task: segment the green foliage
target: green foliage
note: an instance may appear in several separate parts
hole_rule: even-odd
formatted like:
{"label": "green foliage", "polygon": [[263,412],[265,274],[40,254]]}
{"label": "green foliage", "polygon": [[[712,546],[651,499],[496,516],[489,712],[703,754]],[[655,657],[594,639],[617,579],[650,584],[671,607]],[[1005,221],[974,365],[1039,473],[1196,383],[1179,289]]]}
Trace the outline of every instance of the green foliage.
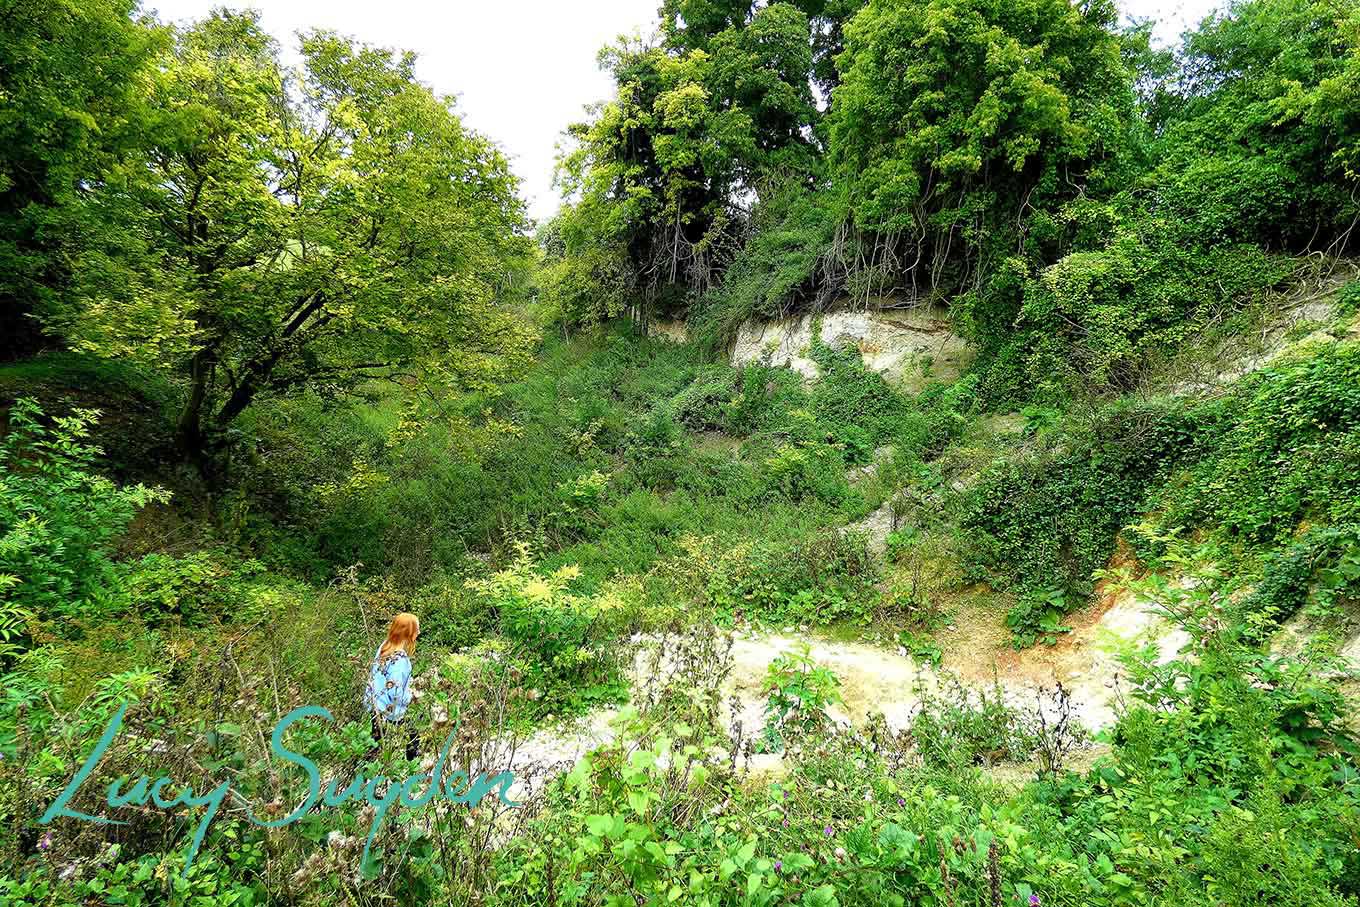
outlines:
{"label": "green foliage", "polygon": [[796,502],[812,497],[835,505],[843,499],[848,487],[844,479],[844,460],[839,450],[827,444],[802,442],[793,445],[783,444],[763,463],[763,472],[770,489]]}
{"label": "green foliage", "polygon": [[826,625],[843,620],[866,621],[880,598],[875,585],[879,573],[860,536],[830,529],[790,544],[741,544],[722,553],[706,581],[706,597],[721,617],[739,616],[767,622]]}
{"label": "green foliage", "polygon": [[832,671],[815,663],[810,654],[810,647],[805,644],[777,657],[768,667],[762,690],[766,698],[765,716],[766,722],[758,745],[763,752],[779,752],[802,737],[823,730],[830,722],[826,707],[842,702],[838,690],[841,682]]}
{"label": "green foliage", "polygon": [[697,300],[687,316],[699,341],[720,349],[747,319],[780,318],[795,310],[832,303],[848,278],[833,252],[836,234],[849,215],[845,196],[833,187],[810,191],[800,182],[792,182],[764,195],[752,214],[748,237],[722,275],[721,283]]}
{"label": "green foliage", "polygon": [[1360,344],[1341,343],[1321,348],[1305,358],[1275,366],[1249,377],[1237,392],[1205,407],[1201,419],[1212,428],[1204,443],[1205,455],[1181,484],[1166,492],[1163,526],[1208,525],[1228,537],[1252,547],[1284,540],[1304,518],[1335,525],[1360,521],[1360,473],[1354,468],[1360,453]]}
{"label": "green foliage", "polygon": [[991,689],[972,690],[953,679],[938,692],[923,692],[909,729],[922,758],[930,764],[957,767],[973,764],[992,764],[1004,761],[1024,761],[1032,755],[1037,745],[1037,738],[1020,711],[1006,702],[1003,690],[998,685]]}
{"label": "green foliage", "polygon": [[1206,324],[1243,307],[1285,278],[1293,267],[1291,260],[1271,257],[1255,246],[1222,246],[1204,250],[1177,240],[1161,221],[1116,227],[1116,235],[1096,250],[1071,253],[1024,284],[1023,299],[1014,323],[1003,336],[979,336],[979,341],[1001,347],[987,377],[989,395],[1002,400],[1063,400],[1074,383],[1098,391],[1108,388],[1130,389],[1146,374],[1147,366]]}
{"label": "green foliage", "polygon": [[45,622],[73,617],[99,608],[113,590],[113,545],[139,509],[152,502],[169,500],[167,493],[142,486],[121,487],[92,471],[100,450],[88,441],[98,412],[82,410],[48,421],[35,401],[23,398],[10,407],[8,432],[0,441],[0,644],[9,655],[24,634],[24,624],[29,618]]}
{"label": "green foliage", "polygon": [[522,364],[531,331],[501,306],[516,256],[525,255],[522,208],[504,158],[489,141],[467,130],[448,104],[415,79],[413,57],[354,45],[326,32],[303,35],[299,70],[285,71],[255,16],[219,12],[180,32],[147,79],[154,116],[139,149],[101,186],[94,203],[120,225],[127,250],[114,267],[80,267],[64,311],[53,319],[82,351],[147,360],[188,384],[178,423],[181,450],[201,459],[223,445],[238,416],[261,397],[311,387],[333,394],[417,363],[452,384],[487,386]]}
{"label": "green foliage", "polygon": [[799,376],[788,369],[774,368],[750,363],[740,374],[739,393],[729,406],[729,431],[742,436],[762,432],[768,433],[777,431],[791,412],[806,405],[806,395]]}
{"label": "green foliage", "polygon": [[1360,279],[1347,284],[1338,295],[1337,302],[1338,314],[1345,316],[1353,315],[1360,310]]}
{"label": "green foliage", "polygon": [[1117,533],[1146,508],[1151,484],[1165,476],[1177,456],[1197,438],[1195,424],[1176,403],[1118,402],[1101,411],[1089,424],[1077,426],[1054,445],[996,463],[959,495],[959,524],[967,539],[970,564],[996,584],[1026,592],[1043,592],[1047,601],[1029,600],[1017,608],[1013,624],[1022,637],[1057,632],[1057,626],[1041,630],[1056,590],[1059,598],[1079,601],[1091,592],[1091,574],[1108,562]]}
{"label": "green foliage", "polygon": [[574,566],[561,567],[549,574],[538,573],[526,547],[521,545],[515,562],[484,580],[468,580],[467,587],[481,595],[497,615],[497,625],[519,655],[526,657],[527,675],[524,681],[541,692],[540,708],[548,710],[565,699],[578,708],[610,695],[618,685],[616,660],[605,648],[605,641],[617,635],[628,624],[630,608],[626,593],[612,592],[593,597],[570,592],[570,584],[581,572]]}
{"label": "green foliage", "polygon": [[1015,648],[1026,648],[1041,640],[1048,645],[1056,645],[1059,634],[1069,632],[1072,628],[1061,623],[1063,616],[1069,609],[1068,595],[1062,588],[1052,587],[1026,593],[1007,611],[1006,624],[1012,631]]}
{"label": "green foliage", "polygon": [[843,78],[833,97],[829,148],[837,178],[850,194],[853,222],[881,240],[880,256],[903,256],[902,275],[916,287],[911,261],[933,262],[925,292],[938,292],[965,283],[983,259],[1016,244],[1016,226],[1041,228],[1050,211],[1087,185],[1098,191],[1121,174],[1120,162],[1134,127],[1133,85],[1113,29],[1115,7],[1104,3],[1075,6],[1063,0],[1000,3],[987,0],[940,0],[924,4],[883,0],[868,3],[845,26],[846,51],[836,62]]}
{"label": "green foliage", "polygon": [[1205,244],[1244,241],[1294,248],[1320,248],[1335,239],[1339,250],[1357,210],[1354,189],[1360,152],[1360,122],[1354,114],[1360,73],[1356,50],[1360,45],[1360,15],[1353,6],[1306,0],[1248,0],[1207,19],[1199,30],[1189,34],[1177,75],[1181,83],[1162,89],[1171,95],[1156,177],[1159,196],[1185,235]]}
{"label": "green foliage", "polygon": [[[1354,499],[1356,354],[1354,344],[1338,343],[1308,351],[1306,357],[1262,370],[1225,397],[1196,404],[1122,402],[1108,406],[1089,424],[1068,426],[1059,441],[991,466],[956,502],[972,565],[994,583],[1013,586],[1021,595],[1006,619],[1021,645],[1062,633],[1061,614],[1091,592],[1089,577],[1109,559],[1116,534],[1151,510],[1156,513],[1143,523],[1173,534],[1187,528],[1202,529],[1233,544],[1249,561],[1266,555],[1263,585],[1253,598],[1257,611],[1282,621],[1304,604],[1314,583],[1323,582],[1320,598],[1331,604],[1350,594],[1348,526],[1355,524]],[[1142,527],[1129,536],[1141,554],[1154,559],[1165,551]],[[1292,539],[1303,520],[1319,524],[1317,531]]]}
{"label": "green foliage", "polygon": [[[218,12],[195,26],[159,31],[116,4],[22,4],[0,29],[0,245],[0,295],[39,310],[75,351],[0,368],[2,389],[174,410],[184,453],[234,452],[212,495],[187,476],[172,508],[150,508],[114,557],[136,511],[168,496],[95,476],[90,411],[50,420],[28,399],[10,407],[0,473],[0,901],[27,904],[391,903],[784,905],[1350,905],[1360,893],[1356,720],[1322,638],[1285,657],[1268,646],[1289,616],[1341,618],[1360,596],[1360,372],[1354,339],[1315,342],[1214,396],[1154,397],[1144,380],[1194,335],[1234,330],[1308,249],[1347,252],[1356,210],[1356,12],[1318,0],[1246,0],[1209,19],[1177,54],[1151,51],[1146,28],[1119,34],[1110,4],[981,0],[665,0],[658,45],[623,43],[604,52],[616,92],[574,131],[559,174],[570,203],[540,231],[534,307],[520,310],[528,263],[522,206],[503,157],[415,78],[412,58],[309,32],[291,70],[253,16]],[[132,812],[109,850],[103,834],[35,824],[116,705],[135,704],[103,773],[229,777],[267,812],[302,797],[301,779],[269,767],[269,725],[297,704],[324,704],[338,719],[289,736],[332,777],[413,771],[398,741],[373,747],[355,684],[390,613],[422,615],[410,726],[425,756],[456,726],[455,761],[499,766],[542,719],[621,701],[618,734],[561,775],[531,780],[520,811],[430,813],[388,825],[359,867],[360,811],[310,815],[285,837],[221,816],[192,875],[180,879],[184,815]],[[886,629],[921,664],[945,660],[930,632],[979,578],[998,590],[1016,646],[1057,642],[1066,618],[1109,562],[1121,531],[1150,577],[1134,591],[1184,630],[1184,653],[1128,652],[1109,749],[1074,772],[1049,702],[1023,709],[1010,690],[922,682],[906,729],[879,717],[848,733],[827,719],[841,682],[801,647],[768,666],[765,723],[753,730],[722,709],[733,644],[721,625]],[[817,376],[712,361],[742,321],[879,301],[892,305],[940,299],[980,352],[972,373],[909,398],[813,330]],[[892,512],[888,573],[851,524],[882,505]],[[638,324],[686,309],[693,344],[641,338]],[[114,460],[121,476],[156,468],[150,437]],[[782,755],[778,782],[753,771],[752,746]],[[558,328],[527,371],[535,319]],[[658,657],[629,692],[635,646]],[[1337,298],[1343,317],[1357,305],[1353,284]]]}
{"label": "green foliage", "polygon": [[[619,309],[619,301],[635,294],[655,301],[666,287],[704,288],[743,218],[734,200],[741,192],[761,188],[773,177],[806,172],[814,155],[806,130],[817,116],[808,79],[813,64],[810,18],[793,4],[746,5],[746,13],[712,26],[718,30],[695,43],[695,32],[669,29],[661,47],[623,41],[602,51],[601,62],[616,80],[615,97],[594,109],[590,120],[570,127],[573,144],[559,160],[558,176],[565,195],[575,200],[558,218],[548,241],[550,262],[544,286],[551,304],[571,321],[590,322]],[[559,241],[564,258],[555,257]]]}
{"label": "green foliage", "polygon": [[957,688],[926,697],[910,738],[926,761],[922,768],[893,768],[891,737],[874,744],[833,735],[788,756],[791,770],[776,783],[749,785],[725,765],[726,754],[703,755],[713,741],[702,726],[635,720],[617,742],[584,759],[558,789],[550,811],[505,853],[497,869],[496,903],[525,905],[549,884],[556,896],[601,905],[620,892],[741,904],[772,902],[797,878],[805,903],[963,903],[1026,902],[1120,905],[1148,902],[1173,891],[1179,904],[1253,904],[1263,899],[1338,906],[1354,895],[1354,858],[1347,844],[1354,793],[1348,791],[1339,703],[1325,682],[1306,679],[1318,665],[1294,665],[1228,646],[1207,659],[1158,664],[1134,658],[1135,702],[1118,723],[1112,753],[1087,772],[1032,783],[1018,794],[992,787],[968,764],[1027,758],[1034,742],[1026,717],[992,695],[976,699]]}
{"label": "green foliage", "polygon": [[295,587],[267,574],[263,564],[255,560],[235,561],[229,552],[202,551],[179,557],[154,552],[120,567],[114,602],[122,603],[150,627],[171,621],[198,626],[212,620],[237,623],[247,626],[276,618],[283,609],[298,606],[299,597]]}
{"label": "green foliage", "polygon": [[730,369],[724,366],[705,368],[691,384],[673,398],[672,405],[675,418],[689,428],[697,430],[722,430],[729,423],[728,408],[734,397],[736,377]]}
{"label": "green foliage", "polygon": [[539,291],[539,317],[544,323],[569,325],[594,326],[617,317],[625,311],[634,288],[632,275],[627,271],[625,246],[598,235],[595,225],[582,214],[570,208],[566,208],[540,228],[537,238],[544,256],[536,277]]}
{"label": "green foliage", "polygon": [[898,633],[897,640],[908,655],[920,662],[939,668],[943,659],[943,652],[937,643],[928,635],[914,632],[910,630],[903,630]]}
{"label": "green foliage", "polygon": [[40,346],[35,315],[47,315],[67,288],[72,261],[96,262],[117,251],[117,240],[87,207],[89,189],[115,169],[119,156],[137,147],[147,112],[137,84],[165,39],[162,30],[139,20],[132,0],[21,0],[7,4],[0,35],[0,173],[0,297],[7,301],[0,311],[0,357],[5,360]]}
{"label": "green foliage", "polygon": [[820,323],[814,328],[810,354],[821,370],[821,380],[813,387],[812,398],[813,410],[819,420],[834,432],[838,426],[854,426],[867,432],[872,441],[877,442],[889,437],[907,413],[907,401],[890,388],[883,377],[867,368],[858,349],[848,347],[836,349],[822,341]]}

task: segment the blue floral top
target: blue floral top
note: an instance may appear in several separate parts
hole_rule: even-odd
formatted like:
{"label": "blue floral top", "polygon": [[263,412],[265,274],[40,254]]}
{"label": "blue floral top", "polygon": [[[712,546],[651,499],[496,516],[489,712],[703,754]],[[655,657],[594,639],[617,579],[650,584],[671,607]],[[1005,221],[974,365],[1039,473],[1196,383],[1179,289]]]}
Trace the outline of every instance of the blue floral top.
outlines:
{"label": "blue floral top", "polygon": [[380,661],[376,653],[365,694],[365,701],[368,708],[388,721],[397,722],[402,719],[412,699],[410,684],[412,672],[410,659],[406,652],[398,650]]}

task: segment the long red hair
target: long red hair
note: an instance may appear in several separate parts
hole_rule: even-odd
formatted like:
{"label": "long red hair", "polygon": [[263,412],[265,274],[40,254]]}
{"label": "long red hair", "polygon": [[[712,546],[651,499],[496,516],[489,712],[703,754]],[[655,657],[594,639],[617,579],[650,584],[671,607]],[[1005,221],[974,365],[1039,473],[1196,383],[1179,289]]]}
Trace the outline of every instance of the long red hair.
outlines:
{"label": "long red hair", "polygon": [[387,638],[380,648],[378,655],[380,660],[399,650],[406,652],[408,656],[413,654],[415,643],[420,631],[418,617],[412,613],[403,612],[398,614],[393,618],[389,627]]}

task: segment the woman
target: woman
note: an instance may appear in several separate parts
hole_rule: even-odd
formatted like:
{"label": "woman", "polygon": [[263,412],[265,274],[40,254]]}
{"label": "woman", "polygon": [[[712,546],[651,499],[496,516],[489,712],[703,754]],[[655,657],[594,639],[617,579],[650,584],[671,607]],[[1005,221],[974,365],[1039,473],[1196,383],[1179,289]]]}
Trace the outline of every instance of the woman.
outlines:
{"label": "woman", "polygon": [[[411,658],[420,631],[419,620],[415,615],[403,612],[396,615],[391,622],[386,639],[377,651],[371,668],[365,695],[366,706],[372,711],[372,739],[380,742],[393,727],[400,724],[414,696],[412,677]],[[417,734],[413,728],[409,734],[406,750],[406,758],[414,760],[417,754]]]}

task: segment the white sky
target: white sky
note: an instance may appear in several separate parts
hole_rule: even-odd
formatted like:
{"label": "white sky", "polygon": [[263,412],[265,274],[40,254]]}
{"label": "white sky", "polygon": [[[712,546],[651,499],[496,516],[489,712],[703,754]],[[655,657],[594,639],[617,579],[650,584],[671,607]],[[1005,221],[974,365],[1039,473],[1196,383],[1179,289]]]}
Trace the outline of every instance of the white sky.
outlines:
{"label": "white sky", "polygon": [[[550,185],[556,145],[565,126],[581,118],[583,106],[611,95],[610,80],[596,67],[597,50],[621,34],[652,32],[660,0],[446,0],[440,3],[423,0],[142,0],[165,21],[196,20],[218,5],[261,9],[263,26],[289,51],[295,49],[294,33],[309,27],[328,28],[370,44],[417,52],[417,75],[441,94],[456,95],[466,123],[499,143],[510,158],[534,217],[549,217],[557,208],[557,194]],[[1117,0],[1125,13],[1158,20],[1157,37],[1168,42],[1219,4],[1216,0]]]}

